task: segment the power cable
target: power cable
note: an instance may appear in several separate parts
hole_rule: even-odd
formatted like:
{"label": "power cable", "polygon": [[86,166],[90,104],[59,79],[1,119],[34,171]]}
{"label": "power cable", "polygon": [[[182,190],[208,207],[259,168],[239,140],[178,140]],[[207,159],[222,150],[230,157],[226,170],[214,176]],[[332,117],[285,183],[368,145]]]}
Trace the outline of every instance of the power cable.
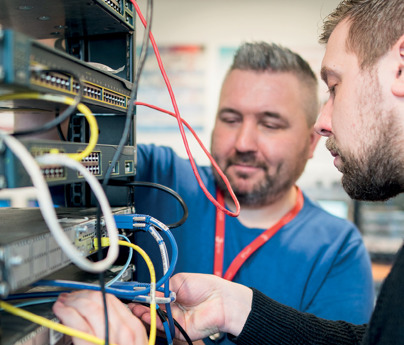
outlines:
{"label": "power cable", "polygon": [[182,218],[178,221],[173,223],[166,226],[170,229],[177,228],[185,222],[188,217],[189,211],[188,213],[188,208],[185,202],[179,194],[170,188],[161,184],[156,183],[152,182],[136,181],[132,182],[128,182],[116,180],[111,180],[108,185],[119,186],[126,186],[149,187],[158,189],[167,193],[173,196],[180,204],[183,210],[183,214]]}

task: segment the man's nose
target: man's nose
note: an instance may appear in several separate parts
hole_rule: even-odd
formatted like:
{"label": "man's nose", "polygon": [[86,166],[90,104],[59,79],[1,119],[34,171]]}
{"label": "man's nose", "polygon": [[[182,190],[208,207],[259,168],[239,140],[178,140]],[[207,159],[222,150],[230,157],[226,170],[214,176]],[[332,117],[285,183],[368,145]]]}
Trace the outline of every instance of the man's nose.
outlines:
{"label": "man's nose", "polygon": [[314,128],[317,133],[323,136],[328,137],[332,134],[331,115],[332,113],[332,101],[328,99],[327,103],[325,103],[321,109],[320,113],[315,124]]}
{"label": "man's nose", "polygon": [[256,151],[257,145],[258,133],[256,125],[252,123],[246,122],[240,126],[240,127],[237,133],[236,143],[235,144],[235,148],[240,152],[245,152]]}

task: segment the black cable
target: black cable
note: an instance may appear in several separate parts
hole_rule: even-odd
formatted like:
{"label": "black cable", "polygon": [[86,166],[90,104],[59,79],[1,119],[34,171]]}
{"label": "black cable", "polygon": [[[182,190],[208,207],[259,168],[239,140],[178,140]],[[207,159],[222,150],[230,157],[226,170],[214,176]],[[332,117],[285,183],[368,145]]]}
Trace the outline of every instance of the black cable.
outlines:
{"label": "black cable", "polygon": [[189,345],[193,345],[192,341],[186,332],[178,322],[173,318],[174,323],[177,328],[183,336],[186,341]]}
{"label": "black cable", "polygon": [[[139,66],[135,76],[134,85],[131,92],[124,128],[124,130],[116,151],[106,172],[102,185],[105,193],[106,191],[109,179],[112,173],[112,170],[121,154],[125,144],[128,138],[129,130],[131,127],[132,121],[132,117],[134,110],[134,105],[137,95],[138,86],[141,73],[143,69],[146,58],[149,39],[149,35],[151,26],[153,3],[153,0],[148,0],[147,11],[147,24],[143,39],[142,47],[139,62]],[[105,344],[109,345],[108,328],[109,330],[107,307],[105,300],[105,286],[101,286],[104,303],[105,325]],[[101,233],[100,229],[101,209],[97,200],[97,217],[96,226],[98,243],[101,243]],[[100,245],[97,256],[102,257],[102,250]]]}
{"label": "black cable", "polygon": [[147,24],[144,33],[141,51],[139,61],[138,69],[136,73],[133,87],[131,92],[128,109],[127,109],[125,125],[124,126],[124,130],[116,151],[113,157],[105,175],[103,183],[104,189],[107,185],[113,169],[119,157],[128,138],[129,130],[132,124],[134,113],[134,106],[137,96],[139,82],[142,71],[146,60],[148,49],[149,37],[151,29],[152,14],[153,8],[153,0],[148,0],[147,9]]}
{"label": "black cable", "polygon": [[[108,314],[105,285],[105,277],[104,272],[100,272],[99,275],[100,290],[102,295],[104,310],[104,315],[106,324],[105,325],[105,345],[109,345],[109,331]],[[102,255],[99,255],[99,253],[102,253],[102,250],[98,250],[98,258],[100,261],[100,256],[102,260]],[[97,242],[100,243],[102,242]]]}
{"label": "black cable", "polygon": [[33,71],[37,73],[45,71],[49,71],[67,75],[73,77],[72,82],[72,87],[75,78],[79,84],[78,92],[74,99],[73,103],[67,108],[58,116],[54,119],[40,126],[25,130],[14,132],[12,135],[16,137],[23,136],[40,133],[47,131],[59,125],[67,119],[74,111],[82,100],[84,87],[81,78],[77,76],[74,72],[56,69],[45,69],[43,70]]}
{"label": "black cable", "polygon": [[[104,308],[105,328],[105,345],[109,345],[109,331],[108,312],[106,299],[105,280],[104,272],[99,272],[99,281],[100,289],[102,296],[103,304]],[[98,243],[100,244],[97,251],[97,258],[100,262],[103,258],[103,255],[101,241],[102,236],[101,231],[101,216],[100,205],[97,199],[97,214],[96,227],[95,225],[96,230],[96,234]]]}
{"label": "black cable", "polygon": [[[173,318],[174,323],[177,328],[183,336],[188,345],[193,345],[192,341],[186,332],[178,322]],[[159,308],[156,309],[156,310],[159,317],[162,323],[167,322],[167,313]],[[150,305],[146,303],[138,303],[140,304],[147,307],[150,307]]]}
{"label": "black cable", "polygon": [[66,139],[61,128],[60,124],[57,125],[57,130],[59,138],[62,141],[66,141]]}
{"label": "black cable", "polygon": [[[63,132],[60,124],[57,125],[57,130],[59,138],[62,141],[66,141],[66,139]],[[61,114],[57,113],[56,112],[56,117],[57,117]]]}
{"label": "black cable", "polygon": [[[174,324],[178,329],[184,338],[186,342],[190,345],[192,345],[192,341],[188,334],[185,331],[178,322],[178,321],[173,318]],[[167,319],[167,313],[159,308],[157,309],[157,313],[160,318],[161,322],[165,322]]]}
{"label": "black cable", "polygon": [[128,182],[116,180],[111,180],[108,185],[119,186],[129,186],[148,187],[155,188],[168,193],[176,199],[180,204],[183,210],[183,214],[182,218],[178,221],[172,224],[167,225],[168,228],[171,229],[178,227],[184,223],[188,217],[188,210],[187,206],[185,202],[179,194],[170,188],[160,184],[151,182],[144,182],[140,181]]}

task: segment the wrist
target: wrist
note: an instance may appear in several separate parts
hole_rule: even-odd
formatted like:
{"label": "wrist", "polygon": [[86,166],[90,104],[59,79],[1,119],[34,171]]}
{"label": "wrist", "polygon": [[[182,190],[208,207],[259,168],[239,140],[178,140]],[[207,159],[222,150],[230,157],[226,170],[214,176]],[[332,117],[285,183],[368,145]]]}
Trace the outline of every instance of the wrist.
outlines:
{"label": "wrist", "polygon": [[251,311],[253,293],[250,288],[240,284],[229,282],[230,284],[226,290],[224,295],[225,303],[225,322],[221,331],[232,334],[237,337],[242,330]]}

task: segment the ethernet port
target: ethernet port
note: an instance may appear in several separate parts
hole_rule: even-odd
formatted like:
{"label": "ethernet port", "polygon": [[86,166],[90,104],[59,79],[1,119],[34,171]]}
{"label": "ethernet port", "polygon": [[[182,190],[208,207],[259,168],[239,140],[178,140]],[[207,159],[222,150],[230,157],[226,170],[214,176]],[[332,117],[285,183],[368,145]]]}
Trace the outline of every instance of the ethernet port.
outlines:
{"label": "ethernet port", "polygon": [[133,17],[130,15],[129,14],[125,14],[125,19],[127,23],[131,26],[133,26]]}
{"label": "ethernet port", "polygon": [[[119,164],[117,161],[112,169],[112,174],[119,174]],[[110,160],[109,164],[110,166],[112,162]]]}
{"label": "ethernet port", "polygon": [[125,172],[126,174],[133,173],[133,161],[125,161]]}
{"label": "ethernet port", "polygon": [[126,9],[132,12],[133,12],[133,7],[134,7],[131,1],[127,0],[125,0],[125,5]]}

